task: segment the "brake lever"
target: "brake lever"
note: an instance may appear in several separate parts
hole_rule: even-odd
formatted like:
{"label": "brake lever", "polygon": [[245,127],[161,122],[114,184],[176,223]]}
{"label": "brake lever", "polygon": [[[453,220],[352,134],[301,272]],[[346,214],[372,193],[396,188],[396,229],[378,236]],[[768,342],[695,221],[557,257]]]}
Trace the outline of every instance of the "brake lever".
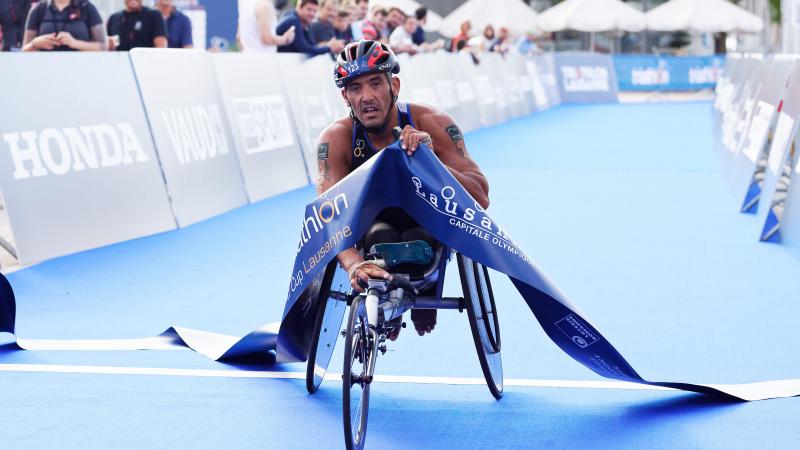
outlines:
{"label": "brake lever", "polygon": [[397,288],[401,288],[409,292],[413,292],[416,296],[418,293],[418,291],[413,285],[410,281],[409,276],[404,274],[394,274],[389,284],[389,290]]}

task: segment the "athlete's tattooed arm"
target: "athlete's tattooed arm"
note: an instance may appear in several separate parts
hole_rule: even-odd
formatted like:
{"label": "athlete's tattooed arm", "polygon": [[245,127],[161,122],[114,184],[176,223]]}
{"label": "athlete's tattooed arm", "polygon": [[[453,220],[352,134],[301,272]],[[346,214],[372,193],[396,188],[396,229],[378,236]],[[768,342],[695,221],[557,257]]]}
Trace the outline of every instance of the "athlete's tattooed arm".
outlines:
{"label": "athlete's tattooed arm", "polygon": [[463,134],[457,125],[451,124],[445,128],[445,129],[451,141],[456,145],[460,152],[463,157],[469,158],[469,155],[467,151],[465,146]]}
{"label": "athlete's tattooed arm", "polygon": [[326,142],[318,144],[317,152],[318,168],[319,174],[317,182],[317,191],[323,191],[323,187],[331,181],[332,177],[330,173],[330,166],[328,160],[330,143]]}
{"label": "athlete's tattooed arm", "polygon": [[416,123],[420,129],[429,133],[432,139],[436,143],[435,154],[454,176],[482,207],[488,207],[489,201],[488,195],[489,187],[487,180],[473,159],[469,157],[463,133],[450,116],[443,112],[435,109],[418,105],[413,106],[418,113],[415,117]]}

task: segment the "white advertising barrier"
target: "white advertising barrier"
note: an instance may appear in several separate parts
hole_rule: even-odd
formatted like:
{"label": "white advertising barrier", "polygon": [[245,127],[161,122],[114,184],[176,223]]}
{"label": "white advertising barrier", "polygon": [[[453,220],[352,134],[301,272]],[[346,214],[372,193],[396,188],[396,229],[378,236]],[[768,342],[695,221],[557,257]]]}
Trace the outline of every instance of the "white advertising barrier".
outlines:
{"label": "white advertising barrier", "polygon": [[429,70],[423,57],[414,56],[412,57],[407,54],[399,54],[398,59],[401,69],[399,75],[401,82],[401,86],[398,98],[398,102],[403,102],[422,103],[437,108],[444,109],[433,83],[433,77]]}
{"label": "white advertising barrier", "polygon": [[737,74],[739,79],[733,80],[730,95],[726,102],[721,102],[720,106],[721,122],[720,129],[718,150],[729,151],[728,149],[735,147],[734,133],[739,121],[738,116],[746,98],[752,94],[750,92],[752,83],[751,76],[761,64],[761,60],[748,57],[742,59],[738,64]]}
{"label": "white advertising barrier", "polygon": [[560,93],[561,103],[609,103],[618,101],[618,84],[613,61],[609,55],[590,53],[579,53],[560,53],[555,56],[556,72]]}
{"label": "white advertising barrier", "polygon": [[175,224],[127,53],[64,53],[56,52],[47,54],[0,53],[0,80],[5,108],[0,108],[0,186],[16,243],[19,260],[25,264],[174,229]]}
{"label": "white advertising barrier", "polygon": [[[525,63],[526,69],[532,85],[532,93],[534,97],[535,105],[537,111],[543,111],[548,109],[553,105],[551,102],[551,96],[547,93],[551,91],[557,96],[557,90],[555,80],[553,83],[553,89],[549,91],[545,86],[545,81],[546,76],[543,76],[540,66],[543,62],[541,57],[535,57],[531,58],[526,58]],[[555,79],[555,75],[551,74],[551,78]]]}
{"label": "white advertising barrier", "polygon": [[[534,82],[527,68],[527,61],[532,61],[532,59],[515,52],[509,52],[505,57],[509,70],[509,76],[514,76],[517,80],[518,90],[520,97],[522,115],[527,115],[531,114],[537,110],[537,106],[536,97],[534,93]],[[537,75],[536,80],[539,85],[540,93],[545,92],[541,86]]]}
{"label": "white advertising barrier", "polygon": [[715,90],[715,96],[713,116],[713,121],[714,139],[718,142],[721,138],[721,131],[723,115],[731,106],[736,89],[740,86],[741,73],[744,67],[741,56],[737,54],[730,54],[726,57],[725,68],[718,80]]}
{"label": "white advertising barrier", "polygon": [[763,60],[747,60],[747,78],[742,85],[741,92],[736,98],[733,106],[723,119],[722,140],[719,155],[722,173],[729,173],[729,167],[732,163],[736,154],[741,150],[741,145],[750,123],[757,99],[769,68],[772,63],[772,59]]}
{"label": "white advertising barrier", "polygon": [[472,82],[471,71],[464,70],[462,59],[457,55],[448,54],[450,59],[449,68],[449,73],[443,74],[455,83],[456,94],[464,112],[462,116],[458,118],[459,126],[465,132],[473,131],[482,127],[482,119],[480,106],[476,92]]}
{"label": "white advertising barrier", "polygon": [[764,74],[764,81],[755,102],[753,113],[748,127],[741,144],[741,151],[732,156],[731,171],[722,174],[730,184],[737,200],[742,201],[741,212],[754,212],[758,205],[758,188],[762,180],[767,163],[768,151],[777,116],[777,110],[783,98],[794,63],[790,60],[776,60],[771,63],[769,72]]}
{"label": "white advertising barrier", "polygon": [[230,53],[219,53],[212,56],[222,98],[233,138],[247,193],[252,202],[307,185],[309,180],[296,134],[289,102],[286,96],[281,72],[276,69],[282,62],[282,55],[276,54]]}
{"label": "white advertising barrier", "polygon": [[[468,109],[470,105],[461,101],[458,93],[457,82],[452,75],[452,65],[457,64],[455,55],[442,51],[435,53],[418,54],[412,59],[421,65],[421,69],[416,67],[413,70],[423,74],[423,84],[427,84],[427,88],[433,89],[439,102],[439,107],[453,118],[455,123],[463,130],[472,129],[479,120],[475,104],[472,105],[473,110]],[[405,73],[405,68],[401,66],[401,74]],[[473,95],[473,104],[475,100]]]}
{"label": "white advertising barrier", "polygon": [[317,159],[317,148],[319,136],[324,129],[334,121],[348,113],[344,102],[339,91],[334,82],[333,75],[334,63],[329,55],[322,55],[307,60],[301,55],[287,55],[277,55],[284,58],[280,67],[283,77],[286,91],[294,117],[300,142],[309,176],[312,181],[316,180],[318,174]]}
{"label": "white advertising barrier", "polygon": [[456,55],[457,67],[468,76],[477,102],[482,126],[489,126],[500,123],[504,121],[504,112],[500,109],[493,85],[493,81],[487,71],[482,68],[480,64],[476,62],[470,54],[466,52],[460,52]]}
{"label": "white advertising barrier", "polygon": [[481,64],[486,70],[493,82],[496,96],[500,101],[501,107],[505,113],[505,120],[520,117],[530,112],[526,110],[525,103],[519,77],[513,64],[509,62],[507,57],[495,52],[491,52],[483,55],[481,60]]}
{"label": "white advertising barrier", "polygon": [[781,240],[781,226],[788,189],[792,180],[792,173],[796,157],[794,149],[797,141],[798,121],[800,117],[800,64],[795,62],[777,119],[765,169],[763,173],[763,181],[758,186],[760,190],[760,205],[758,209],[759,239],[763,241],[777,242]]}
{"label": "white advertising barrier", "polygon": [[795,181],[788,184],[786,193],[783,205],[782,216],[780,220],[780,239],[782,243],[786,245],[789,250],[795,257],[800,258],[800,182],[796,182],[800,175],[800,158],[795,151],[791,158],[787,154],[787,161],[793,160],[790,176]]}
{"label": "white advertising barrier", "polygon": [[533,57],[538,69],[539,76],[548,97],[550,107],[554,107],[559,105],[562,103],[556,70],[555,53],[551,52]]}
{"label": "white advertising barrier", "polygon": [[241,174],[218,88],[210,54],[202,51],[163,49],[133,49],[130,54],[159,156],[175,216],[180,227],[184,227],[246,204],[247,200]]}

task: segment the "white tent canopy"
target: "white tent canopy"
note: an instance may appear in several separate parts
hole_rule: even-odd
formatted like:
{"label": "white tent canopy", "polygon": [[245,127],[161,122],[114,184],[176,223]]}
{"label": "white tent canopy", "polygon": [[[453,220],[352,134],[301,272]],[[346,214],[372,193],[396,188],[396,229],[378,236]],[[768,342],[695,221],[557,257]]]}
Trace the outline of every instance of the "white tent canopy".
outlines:
{"label": "white tent canopy", "polygon": [[651,30],[668,31],[677,31],[684,30],[700,32],[733,32],[737,31],[750,32],[760,32],[763,28],[763,22],[761,18],[726,0],[671,0],[645,13],[647,28]]}
{"label": "white tent canopy", "polygon": [[621,30],[635,32],[642,31],[645,27],[645,15],[641,12],[619,0],[567,0],[546,10],[539,15],[539,25],[543,31],[559,31],[568,29],[586,32],[596,32],[616,30]]}
{"label": "white tent canopy", "polygon": [[[423,5],[414,0],[371,0],[369,6],[370,10],[375,5],[379,5],[387,9],[393,7],[397,7],[408,15],[413,15],[418,7]],[[428,8],[427,19],[427,23],[423,28],[427,31],[438,31],[441,26],[443,19],[440,15]]]}
{"label": "white tent canopy", "polygon": [[471,21],[473,33],[480,33],[487,25],[491,25],[496,29],[503,27],[508,28],[512,33],[521,34],[538,30],[536,12],[520,0],[469,0],[460,6],[444,19],[440,31],[443,35],[452,37],[459,33],[461,24],[466,21]]}

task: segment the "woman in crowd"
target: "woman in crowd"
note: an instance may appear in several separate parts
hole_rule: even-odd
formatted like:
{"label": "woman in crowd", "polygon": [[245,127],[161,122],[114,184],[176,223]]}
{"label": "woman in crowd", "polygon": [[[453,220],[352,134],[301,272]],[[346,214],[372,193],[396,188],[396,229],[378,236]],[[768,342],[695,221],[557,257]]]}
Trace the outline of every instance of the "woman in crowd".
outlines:
{"label": "woman in crowd", "polygon": [[455,36],[451,41],[450,50],[454,52],[459,51],[459,43],[463,41],[466,43],[469,39],[469,34],[471,27],[471,22],[466,21],[461,24],[460,29],[460,33]]}
{"label": "woman in crowd", "polygon": [[107,41],[102,19],[96,7],[88,0],[48,0],[39,2],[30,11],[28,16],[23,39],[22,51],[99,51],[107,49]]}

